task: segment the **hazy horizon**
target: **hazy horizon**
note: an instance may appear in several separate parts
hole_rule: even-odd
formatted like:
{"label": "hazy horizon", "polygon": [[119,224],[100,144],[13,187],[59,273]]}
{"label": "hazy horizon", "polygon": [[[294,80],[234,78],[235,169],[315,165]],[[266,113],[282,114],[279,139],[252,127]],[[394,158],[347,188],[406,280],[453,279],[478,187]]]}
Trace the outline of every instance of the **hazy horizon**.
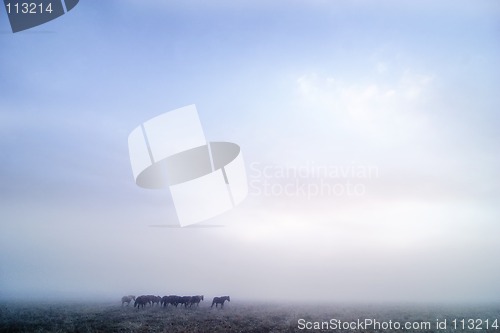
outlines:
{"label": "hazy horizon", "polygon": [[[0,300],[13,298],[120,297],[127,294],[230,295],[236,299],[373,302],[500,302],[500,269],[497,258],[500,253],[500,182],[497,176],[500,169],[500,101],[497,90],[500,82],[499,5],[497,1],[281,1],[185,1],[178,3],[149,0],[113,0],[101,2],[82,1],[64,16],[29,31],[12,34],[4,10],[0,10],[0,248]],[[126,141],[131,131],[145,121],[170,110],[195,103],[207,140],[233,142],[240,145],[251,191],[241,205],[194,228],[176,228],[178,221],[169,190],[144,190],[134,183]]]}

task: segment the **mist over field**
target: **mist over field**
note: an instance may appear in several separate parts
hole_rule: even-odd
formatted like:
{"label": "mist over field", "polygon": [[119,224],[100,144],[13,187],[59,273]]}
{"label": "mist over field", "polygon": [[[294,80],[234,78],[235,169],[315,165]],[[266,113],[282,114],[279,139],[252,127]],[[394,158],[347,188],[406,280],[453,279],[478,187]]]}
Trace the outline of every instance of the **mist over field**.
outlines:
{"label": "mist over field", "polygon": [[[193,0],[177,3],[147,0],[111,0],[103,2],[83,1],[64,17],[26,32],[10,34],[6,15],[0,15],[0,266],[0,300],[97,301],[118,303],[123,295],[205,295],[210,301],[213,296],[231,295],[233,307],[244,301],[295,303],[349,302],[358,303],[449,303],[470,304],[500,301],[500,253],[499,112],[500,51],[498,23],[500,7],[497,1],[249,1],[204,3]],[[128,134],[143,122],[164,112],[195,103],[208,141],[229,141],[240,145],[248,177],[249,195],[242,204],[228,212],[192,227],[180,228],[169,190],[146,190],[134,184],[127,144]]]}

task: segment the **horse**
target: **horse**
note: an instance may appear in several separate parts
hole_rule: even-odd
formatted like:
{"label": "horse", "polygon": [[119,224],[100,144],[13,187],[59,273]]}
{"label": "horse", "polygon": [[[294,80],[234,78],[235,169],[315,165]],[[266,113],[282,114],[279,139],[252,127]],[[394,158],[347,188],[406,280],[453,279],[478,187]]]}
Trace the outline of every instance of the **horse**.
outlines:
{"label": "horse", "polygon": [[215,303],[216,307],[216,309],[218,304],[221,304],[221,308],[223,308],[224,303],[227,299],[228,302],[230,302],[230,297],[228,296],[224,296],[220,297],[214,297],[213,300],[211,307],[212,308]]}
{"label": "horse", "polygon": [[198,308],[200,301],[204,300],[204,296],[202,295],[198,295],[196,296],[192,296],[190,297],[189,306],[192,307],[195,303]]}
{"label": "horse", "polygon": [[127,303],[127,306],[129,306],[131,301],[134,300],[135,302],[136,298],[136,297],[132,295],[127,295],[129,296],[123,296],[121,300],[122,304],[123,307],[124,303]]}
{"label": "horse", "polygon": [[170,305],[170,298],[171,300],[170,296],[163,296],[161,299],[161,306],[166,307],[167,307],[169,303]]}
{"label": "horse", "polygon": [[149,299],[149,297],[144,295],[140,295],[142,296],[137,297],[134,304],[134,308],[137,307],[138,309],[142,306],[144,309],[144,306],[150,302]]}
{"label": "horse", "polygon": [[183,307],[187,307],[190,302],[191,298],[191,296],[181,296],[183,297],[179,297],[178,302],[179,304],[183,304],[185,306]]}
{"label": "horse", "polygon": [[151,306],[154,306],[156,303],[156,305],[160,305],[161,299],[161,298],[162,297],[158,296],[149,295],[149,301],[151,304]]}
{"label": "horse", "polygon": [[146,299],[146,303],[152,306],[156,305],[154,304],[159,304],[161,300],[161,298],[160,296],[150,295],[144,295],[142,296]]}
{"label": "horse", "polygon": [[168,296],[163,296],[161,299],[161,305],[162,305],[165,307],[167,307],[169,303],[170,304],[176,307],[179,303],[181,298],[182,297],[174,295],[170,295]]}

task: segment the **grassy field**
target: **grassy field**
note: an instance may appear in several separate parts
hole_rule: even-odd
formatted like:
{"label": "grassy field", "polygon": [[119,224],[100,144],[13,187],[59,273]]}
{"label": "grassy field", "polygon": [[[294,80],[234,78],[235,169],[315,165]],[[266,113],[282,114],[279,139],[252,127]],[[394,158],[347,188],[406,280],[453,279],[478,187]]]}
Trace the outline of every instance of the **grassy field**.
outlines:
{"label": "grassy field", "polygon": [[[239,303],[234,301],[228,304],[222,309],[211,309],[205,300],[197,309],[150,307],[139,309],[129,306],[122,307],[118,302],[114,304],[42,303],[21,304],[9,302],[0,303],[0,332],[305,332],[461,332],[500,332],[491,326],[495,319],[500,319],[500,306],[455,307],[425,306],[387,306],[321,305],[297,306],[282,304]],[[377,328],[371,327],[346,329],[326,327],[322,330],[308,329],[299,329],[299,321],[310,326],[317,322],[329,321],[333,318],[348,322],[367,319],[374,319],[382,323],[394,322],[431,323],[431,328],[421,327],[413,329]],[[475,322],[475,329],[453,329],[452,319],[482,319]],[[447,329],[436,329],[436,320],[447,321]],[[487,318],[489,327],[485,327]],[[480,322],[482,329],[478,329]]]}

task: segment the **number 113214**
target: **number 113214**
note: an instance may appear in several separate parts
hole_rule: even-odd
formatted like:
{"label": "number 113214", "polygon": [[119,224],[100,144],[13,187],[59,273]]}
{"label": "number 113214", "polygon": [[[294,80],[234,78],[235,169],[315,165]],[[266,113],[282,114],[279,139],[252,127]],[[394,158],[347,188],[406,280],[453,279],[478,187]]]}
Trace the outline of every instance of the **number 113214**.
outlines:
{"label": "number 113214", "polygon": [[24,2],[22,3],[6,3],[7,14],[33,14],[52,13],[53,9],[52,8],[52,2],[45,5],[42,3],[32,3]]}

